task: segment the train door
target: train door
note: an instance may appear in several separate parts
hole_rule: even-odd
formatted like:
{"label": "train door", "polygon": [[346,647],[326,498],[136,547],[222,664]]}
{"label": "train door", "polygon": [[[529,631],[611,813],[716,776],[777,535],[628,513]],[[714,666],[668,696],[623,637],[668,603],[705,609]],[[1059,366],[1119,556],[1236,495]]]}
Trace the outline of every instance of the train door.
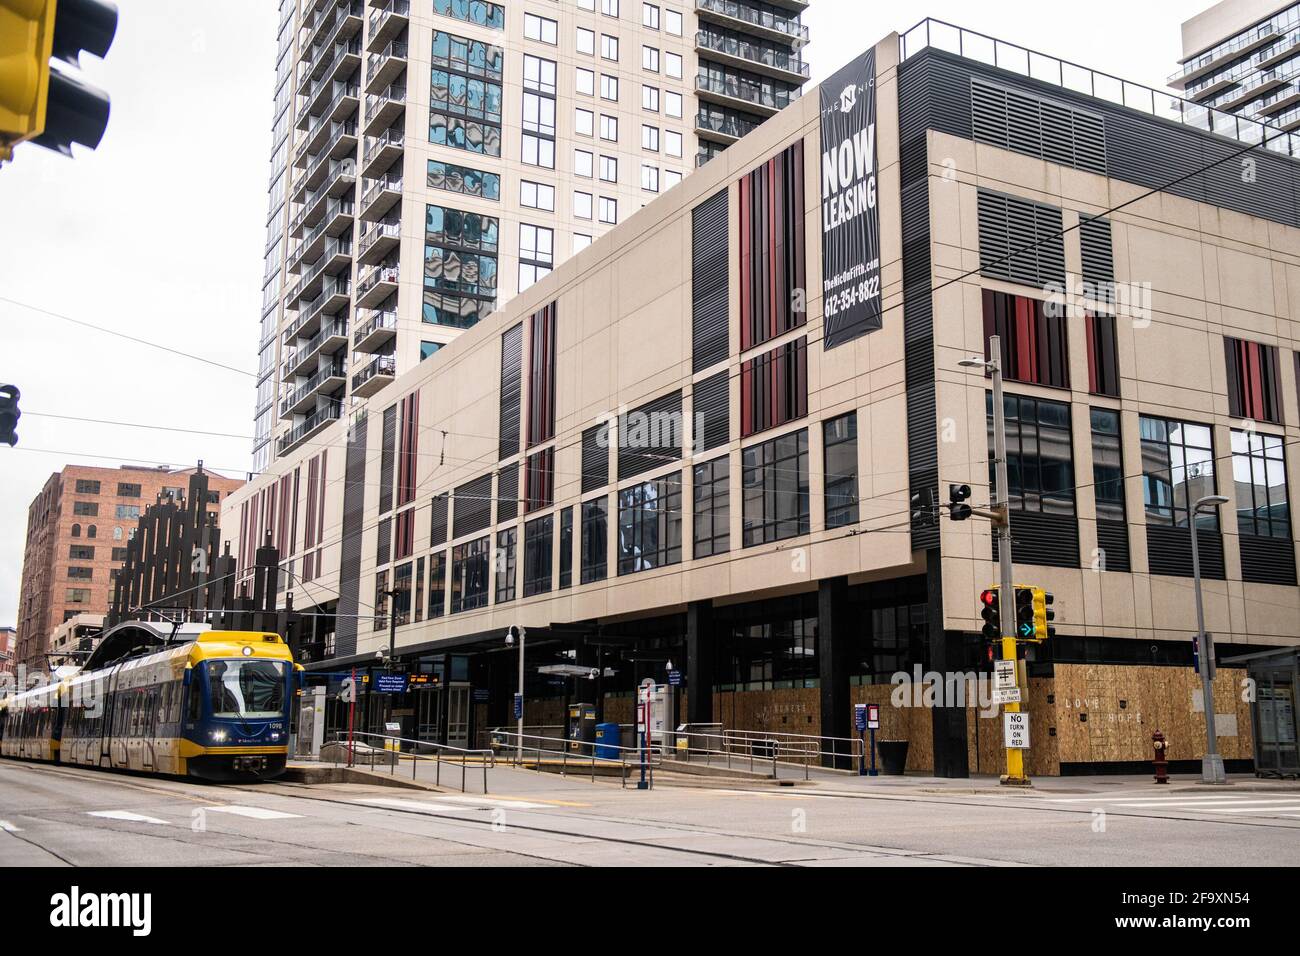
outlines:
{"label": "train door", "polygon": [[113,736],[113,726],[116,707],[116,667],[104,677],[102,697],[100,704],[102,711],[99,721],[100,736],[96,763],[101,766],[111,766],[111,743]]}
{"label": "train door", "polygon": [[453,683],[448,686],[447,731],[446,744],[454,747],[467,748],[469,743],[471,689],[469,683]]}

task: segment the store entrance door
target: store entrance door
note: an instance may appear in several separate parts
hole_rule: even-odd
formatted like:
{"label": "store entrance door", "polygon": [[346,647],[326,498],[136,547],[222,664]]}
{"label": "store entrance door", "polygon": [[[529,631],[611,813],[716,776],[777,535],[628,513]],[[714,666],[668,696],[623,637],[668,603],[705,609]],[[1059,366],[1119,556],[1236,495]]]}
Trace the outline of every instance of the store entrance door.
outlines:
{"label": "store entrance door", "polygon": [[454,683],[448,686],[447,735],[446,741],[449,746],[464,748],[469,746],[471,688],[469,683]]}

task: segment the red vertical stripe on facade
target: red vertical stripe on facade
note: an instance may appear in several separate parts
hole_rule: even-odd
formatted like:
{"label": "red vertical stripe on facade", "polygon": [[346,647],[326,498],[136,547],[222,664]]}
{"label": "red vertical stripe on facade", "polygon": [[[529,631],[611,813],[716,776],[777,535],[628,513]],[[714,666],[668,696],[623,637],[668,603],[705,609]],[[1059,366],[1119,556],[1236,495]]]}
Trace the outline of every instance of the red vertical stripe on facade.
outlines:
{"label": "red vertical stripe on facade", "polygon": [[740,282],[740,299],[741,345],[742,350],[748,349],[751,344],[750,324],[752,320],[752,297],[750,283],[752,275],[752,253],[750,242],[751,197],[748,177],[739,180]]}

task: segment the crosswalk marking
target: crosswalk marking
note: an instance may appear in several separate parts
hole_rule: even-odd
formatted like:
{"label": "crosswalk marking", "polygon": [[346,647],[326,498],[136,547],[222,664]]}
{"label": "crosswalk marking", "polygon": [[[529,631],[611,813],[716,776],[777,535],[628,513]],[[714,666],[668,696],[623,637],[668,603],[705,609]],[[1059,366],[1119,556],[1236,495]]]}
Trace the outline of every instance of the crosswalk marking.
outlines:
{"label": "crosswalk marking", "polygon": [[1123,806],[1144,808],[1166,806],[1177,806],[1193,808],[1200,807],[1210,808],[1216,806],[1250,805],[1255,806],[1274,803],[1292,803],[1296,801],[1296,796],[1281,798],[1274,798],[1254,799],[1243,797],[1235,797],[1171,799],[1162,801],[1133,802],[1122,804]]}
{"label": "crosswalk marking", "polygon": [[17,827],[9,821],[5,820],[0,820],[0,831],[13,833],[16,832],[21,832],[21,828]]}
{"label": "crosswalk marking", "polygon": [[106,811],[93,811],[86,814],[94,817],[124,821],[146,823],[158,825],[166,825],[166,821],[154,817],[123,810],[108,810]]}
{"label": "crosswalk marking", "polygon": [[204,808],[208,812],[226,813],[261,820],[274,820],[300,818],[300,815],[252,806],[230,805],[212,806]]}
{"label": "crosswalk marking", "polygon": [[546,809],[545,805],[523,801],[511,801],[479,800],[477,806],[467,806],[462,802],[450,802],[446,800],[422,801],[393,798],[361,798],[358,803],[433,814],[448,814],[462,811],[466,809],[495,809],[504,808],[521,810]]}

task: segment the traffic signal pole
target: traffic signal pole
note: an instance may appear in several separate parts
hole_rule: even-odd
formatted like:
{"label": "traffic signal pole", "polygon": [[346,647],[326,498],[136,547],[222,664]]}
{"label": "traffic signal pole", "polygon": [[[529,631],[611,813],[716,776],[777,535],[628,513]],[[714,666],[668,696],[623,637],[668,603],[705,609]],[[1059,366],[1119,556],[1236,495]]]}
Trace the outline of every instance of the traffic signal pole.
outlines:
{"label": "traffic signal pole", "polygon": [[[994,420],[995,487],[992,496],[992,509],[997,516],[993,522],[993,531],[997,538],[1000,570],[999,615],[1001,631],[1002,660],[1017,661],[1017,652],[1014,574],[1011,539],[1005,415],[1003,400],[1000,337],[995,335],[989,338],[989,367],[992,378],[992,396]],[[1007,773],[1000,778],[1003,785],[1028,786],[1030,782],[1024,771],[1023,750],[1006,747]],[[1019,703],[1003,704],[1005,713],[1019,713],[1021,707]],[[1018,666],[1013,665],[1013,671],[1019,681]]]}

